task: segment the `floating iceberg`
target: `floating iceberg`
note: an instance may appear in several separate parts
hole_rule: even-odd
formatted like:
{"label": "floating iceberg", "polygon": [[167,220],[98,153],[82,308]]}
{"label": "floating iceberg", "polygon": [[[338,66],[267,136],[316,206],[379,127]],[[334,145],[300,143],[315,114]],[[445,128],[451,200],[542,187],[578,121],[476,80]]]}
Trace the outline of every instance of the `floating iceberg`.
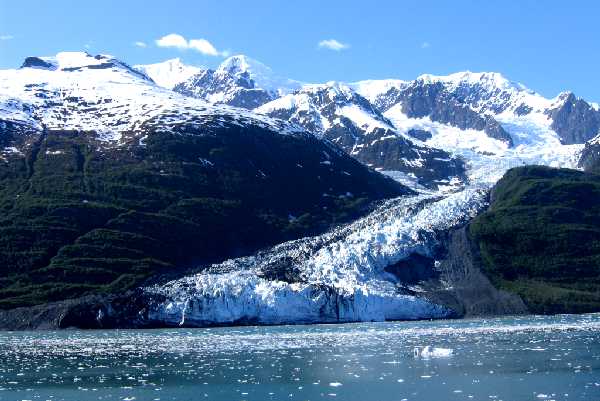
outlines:
{"label": "floating iceberg", "polygon": [[452,357],[454,352],[453,349],[447,348],[443,348],[433,347],[428,345],[423,347],[415,347],[413,351],[415,359],[416,358],[428,359],[433,358],[439,358]]}

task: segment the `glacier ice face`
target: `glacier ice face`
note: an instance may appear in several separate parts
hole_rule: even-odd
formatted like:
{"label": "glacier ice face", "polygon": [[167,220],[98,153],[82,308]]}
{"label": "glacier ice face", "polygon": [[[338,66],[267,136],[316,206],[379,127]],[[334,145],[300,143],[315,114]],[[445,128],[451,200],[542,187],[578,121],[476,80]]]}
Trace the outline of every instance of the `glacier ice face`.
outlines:
{"label": "glacier ice face", "polygon": [[251,270],[221,274],[202,274],[176,281],[165,288],[157,289],[160,293],[169,296],[168,301],[159,304],[151,309],[148,315],[148,319],[170,325],[197,326],[216,324],[252,323],[261,324],[289,324],[323,322],[322,323],[419,319],[426,316],[441,318],[449,316],[450,312],[447,308],[430,302],[425,299],[409,295],[398,295],[386,292],[380,292],[366,285],[344,290],[324,285],[304,283],[289,283],[264,279]]}
{"label": "glacier ice face", "polygon": [[[462,223],[485,205],[487,192],[482,188],[471,188],[445,197],[422,195],[385,202],[369,216],[320,236],[284,243],[256,256],[231,260],[219,265],[214,265],[205,272],[175,280],[164,285],[145,288],[146,293],[163,296],[165,300],[150,306],[149,316],[151,320],[174,325],[201,325],[248,322],[266,324],[312,322],[339,322],[439,318],[451,316],[453,312],[445,306],[436,304],[406,288],[383,269],[415,253],[430,256],[434,255],[438,233]],[[283,278],[279,277],[290,270],[294,273]]]}

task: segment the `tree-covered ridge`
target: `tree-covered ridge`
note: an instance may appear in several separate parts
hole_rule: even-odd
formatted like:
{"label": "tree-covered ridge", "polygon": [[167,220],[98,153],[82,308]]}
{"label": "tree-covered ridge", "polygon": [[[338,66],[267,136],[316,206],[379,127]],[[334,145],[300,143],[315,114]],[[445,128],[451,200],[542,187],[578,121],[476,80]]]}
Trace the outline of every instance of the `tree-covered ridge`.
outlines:
{"label": "tree-covered ridge", "polygon": [[470,227],[470,233],[479,247],[487,273],[497,285],[520,295],[531,310],[537,313],[570,313],[600,311],[600,175],[590,174],[572,170],[530,166],[510,170],[496,185],[489,210],[475,218]]}
{"label": "tree-covered ridge", "polygon": [[370,170],[326,143],[308,135],[282,135],[263,128],[230,124],[210,129],[180,125],[167,132],[147,127],[142,140],[137,133],[128,146],[105,148],[91,133],[76,131],[51,131],[16,133],[5,125],[0,135],[14,150],[3,153],[0,167],[0,308],[31,305],[93,293],[117,292],[129,289],[156,275],[180,273],[186,269],[250,253],[264,246],[323,231],[332,225],[345,222],[365,212],[372,201],[409,192],[401,185]]}

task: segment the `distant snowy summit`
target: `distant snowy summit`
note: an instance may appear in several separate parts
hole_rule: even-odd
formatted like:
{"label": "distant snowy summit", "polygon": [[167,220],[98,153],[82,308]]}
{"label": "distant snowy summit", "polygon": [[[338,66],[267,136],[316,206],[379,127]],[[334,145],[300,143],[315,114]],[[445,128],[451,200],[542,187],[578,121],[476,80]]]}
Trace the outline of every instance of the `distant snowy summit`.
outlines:
{"label": "distant snowy summit", "polygon": [[289,93],[300,88],[303,84],[301,82],[282,77],[273,72],[271,68],[258,61],[244,55],[235,55],[227,59],[218,67],[217,72],[224,74],[229,74],[240,77],[247,74],[250,79],[253,80],[257,87],[278,95]]}
{"label": "distant snowy summit", "polygon": [[[475,72],[465,71],[443,76],[424,74],[413,80],[388,79],[382,80],[369,80],[347,83],[307,84],[279,76],[269,67],[246,56],[237,55],[227,59],[215,70],[201,68],[186,79],[176,71],[192,72],[194,67],[181,66],[181,61],[171,74],[168,68],[162,68],[160,77],[152,72],[148,66],[137,66],[141,71],[145,71],[159,84],[188,96],[200,98],[214,104],[226,104],[249,109],[255,109],[259,112],[281,110],[284,103],[289,104],[290,115],[294,114],[293,110],[311,110],[303,116],[304,126],[313,126],[322,131],[329,118],[315,111],[323,99],[313,96],[313,101],[308,101],[307,94],[317,88],[328,87],[358,94],[389,119],[400,133],[405,134],[412,130],[419,130],[418,124],[404,124],[412,119],[428,119],[432,122],[465,130],[483,131],[487,136],[511,145],[520,143],[526,134],[520,133],[517,138],[508,132],[509,120],[524,117],[537,127],[548,126],[559,135],[562,143],[582,143],[596,136],[600,128],[594,116],[599,113],[598,106],[577,98],[571,93],[565,92],[552,99],[545,98],[522,84],[510,80],[497,72]],[[175,78],[166,79],[167,74]],[[577,121],[587,121],[578,125]],[[171,85],[176,80],[179,84]]]}
{"label": "distant snowy summit", "polygon": [[176,85],[185,81],[194,75],[199,73],[205,70],[205,68],[188,65],[184,64],[179,58],[176,58],[153,64],[141,65],[135,65],[134,68],[146,74],[159,86],[169,89],[173,89]]}
{"label": "distant snowy summit", "polygon": [[[230,81],[232,85],[238,85],[248,88],[260,89],[270,93],[273,97],[293,91],[301,87],[303,83],[276,75],[269,67],[244,55],[236,55],[228,58],[221,63],[216,70],[184,64],[179,58],[171,59],[159,63],[143,65],[136,65],[135,68],[151,77],[158,85],[170,89],[189,80],[194,76],[208,74],[223,82]],[[185,86],[187,90],[193,91],[194,86],[193,82],[198,82],[198,77]],[[225,92],[229,88],[221,87],[221,91]],[[199,91],[196,97],[202,97]]]}

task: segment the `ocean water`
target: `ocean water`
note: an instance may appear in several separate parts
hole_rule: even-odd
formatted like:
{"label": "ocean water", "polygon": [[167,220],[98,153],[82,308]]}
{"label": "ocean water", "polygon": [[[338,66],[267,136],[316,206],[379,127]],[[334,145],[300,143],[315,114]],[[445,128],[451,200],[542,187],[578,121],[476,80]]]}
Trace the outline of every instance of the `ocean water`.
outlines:
{"label": "ocean water", "polygon": [[[223,400],[345,400],[374,401],[503,400],[507,401],[600,400],[600,314],[574,316],[528,317],[442,321],[363,323],[359,324],[185,329],[96,331],[0,332],[0,400]],[[430,346],[430,358],[425,351],[415,357],[415,348]]]}

